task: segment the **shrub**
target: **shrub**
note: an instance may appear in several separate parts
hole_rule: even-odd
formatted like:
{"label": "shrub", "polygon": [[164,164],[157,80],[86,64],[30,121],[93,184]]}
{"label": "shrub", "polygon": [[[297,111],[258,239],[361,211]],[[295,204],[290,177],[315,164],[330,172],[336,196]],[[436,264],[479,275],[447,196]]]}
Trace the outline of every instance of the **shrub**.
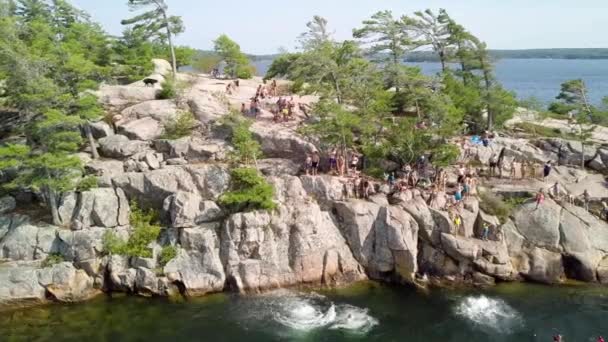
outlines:
{"label": "shrub", "polygon": [[127,242],[122,241],[110,231],[106,232],[103,237],[103,248],[106,253],[136,257],[151,258],[153,255],[148,245],[157,239],[160,233],[161,228],[158,224],[158,216],[154,211],[150,210],[145,211],[139,208],[136,202],[131,202],[131,208],[130,223],[133,228],[133,231]]}
{"label": "shrub", "polygon": [[480,209],[489,214],[498,217],[501,222],[505,222],[511,215],[514,209],[525,202],[525,199],[519,198],[510,198],[506,200],[500,196],[490,191],[485,191],[480,193],[480,199],[479,203]]}
{"label": "shrub", "polygon": [[78,183],[76,191],[80,192],[84,192],[98,187],[98,181],[97,177],[93,176],[89,176],[82,178]]}
{"label": "shrub", "polygon": [[167,99],[173,99],[177,97],[177,88],[175,82],[171,80],[165,80],[161,85],[161,91],[158,93],[157,98],[162,100]]}
{"label": "shrub", "polygon": [[52,267],[65,261],[62,255],[57,253],[53,253],[48,255],[42,263],[41,266],[44,268]]}
{"label": "shrub", "polygon": [[233,112],[229,115],[224,117],[223,122],[225,125],[229,126],[232,132],[231,142],[235,149],[231,156],[234,162],[248,165],[253,163],[262,156],[261,147],[257,140],[255,140],[249,128],[251,124],[251,121],[243,117],[237,112]]}
{"label": "shrub", "polygon": [[163,247],[159,257],[159,263],[162,267],[166,266],[169,262],[177,256],[177,249],[173,246],[167,246]]}
{"label": "shrub", "polygon": [[175,140],[187,136],[191,135],[192,131],[197,127],[198,123],[193,114],[189,111],[185,111],[178,114],[175,118],[168,121],[165,125],[163,134],[162,138],[170,140]]}
{"label": "shrub", "polygon": [[259,175],[257,170],[250,168],[238,168],[231,171],[232,181],[232,190],[224,194],[220,197],[219,203],[233,212],[240,212],[258,210],[271,210],[277,208],[273,200],[274,194],[274,188],[263,177]]}
{"label": "shrub", "polygon": [[250,65],[241,65],[243,66],[239,66],[236,72],[236,77],[240,79],[251,79],[257,72],[256,68],[254,66]]}

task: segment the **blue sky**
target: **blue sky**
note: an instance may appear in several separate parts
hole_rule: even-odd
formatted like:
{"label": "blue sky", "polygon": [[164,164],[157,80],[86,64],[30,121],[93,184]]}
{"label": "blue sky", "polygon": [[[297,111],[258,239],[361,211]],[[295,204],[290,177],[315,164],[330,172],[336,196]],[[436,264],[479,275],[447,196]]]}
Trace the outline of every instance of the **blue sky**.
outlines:
{"label": "blue sky", "polygon": [[[579,48],[608,47],[608,0],[400,0],[214,0],[167,0],[172,14],[182,16],[186,26],[186,32],[178,37],[178,43],[202,49],[212,48],[212,40],[222,33],[226,33],[240,44],[243,51],[256,54],[275,53],[282,47],[293,50],[297,36],[304,31],[306,22],[314,15],[318,14],[327,18],[337,38],[349,38],[353,28],[359,26],[362,20],[379,10],[390,9],[396,14],[409,14],[416,10],[444,8],[459,22],[488,43],[489,48],[500,49],[550,48]],[[89,12],[96,21],[101,22],[108,32],[119,35],[122,30],[120,20],[131,15],[126,4],[128,0],[71,0],[75,5]]]}

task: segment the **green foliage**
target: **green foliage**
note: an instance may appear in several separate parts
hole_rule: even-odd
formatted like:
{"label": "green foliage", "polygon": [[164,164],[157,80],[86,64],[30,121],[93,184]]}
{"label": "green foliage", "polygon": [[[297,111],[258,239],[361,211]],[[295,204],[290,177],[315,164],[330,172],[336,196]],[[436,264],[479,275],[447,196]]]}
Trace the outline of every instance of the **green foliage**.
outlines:
{"label": "green foliage", "polygon": [[539,112],[543,112],[547,109],[546,108],[545,104],[539,99],[536,97],[532,96],[526,98],[519,101],[519,106],[527,109]]}
{"label": "green foliage", "polygon": [[188,136],[192,134],[193,130],[197,127],[198,123],[193,114],[189,111],[185,111],[180,113],[174,118],[165,123],[164,130],[162,137],[164,139],[173,140]]}
{"label": "green foliage", "polygon": [[[122,20],[120,24],[131,26],[131,29],[143,40],[147,41],[151,40],[163,44],[167,44],[169,49],[173,67],[173,73],[176,74],[178,65],[177,54],[178,52],[173,45],[172,39],[177,35],[184,32],[184,26],[181,17],[168,15],[168,7],[164,0],[129,0],[128,4],[131,10],[136,11],[144,9],[145,11],[129,19]],[[182,56],[187,58],[191,51],[185,50],[181,51]]]}
{"label": "green foliage", "polygon": [[236,168],[231,171],[232,180],[231,191],[224,194],[220,197],[219,202],[221,205],[227,208],[232,212],[244,212],[258,210],[272,210],[277,207],[273,200],[274,194],[274,188],[260,175],[256,169],[248,168]]}
{"label": "green foliage", "polygon": [[130,220],[130,224],[133,230],[129,238],[126,242],[121,240],[111,231],[106,232],[103,237],[103,248],[106,253],[134,257],[150,258],[153,256],[152,251],[147,245],[157,240],[161,230],[158,224],[158,215],[152,210],[144,210],[140,209],[137,203],[133,201],[130,206],[131,211]]}
{"label": "green foliage", "polygon": [[65,261],[62,255],[57,253],[51,253],[43,260],[42,265],[41,263],[42,268],[49,268],[61,263]]}
{"label": "green foliage", "polygon": [[157,98],[162,100],[169,99],[174,99],[177,97],[178,93],[176,82],[172,80],[169,79],[164,81],[161,85],[161,91],[158,93]]}
{"label": "green foliage", "polygon": [[233,78],[237,77],[242,78],[251,78],[253,75],[253,71],[251,68],[249,60],[245,54],[241,52],[240,47],[237,43],[233,41],[226,35],[222,33],[214,42],[214,48],[216,52],[226,64],[223,72]]}
{"label": "green foliage", "polygon": [[204,73],[210,74],[214,69],[218,67],[222,60],[220,56],[216,54],[202,54],[195,58],[192,64],[193,68],[198,71]]}
{"label": "green foliage", "polygon": [[446,167],[453,164],[457,159],[460,155],[460,151],[458,147],[454,145],[448,144],[442,144],[433,149],[432,156],[432,162],[435,166],[442,167]]}
{"label": "green foliage", "polygon": [[515,201],[506,201],[500,196],[490,191],[485,191],[480,193],[480,198],[479,205],[481,210],[488,214],[498,217],[503,224],[511,216],[514,209],[517,206],[519,202]]}
{"label": "green foliage", "polygon": [[576,139],[576,135],[568,132],[563,132],[558,128],[552,128],[528,122],[523,122],[515,124],[516,128],[528,134],[539,137],[543,137],[558,138],[567,139],[571,140]]}
{"label": "green foliage", "polygon": [[90,190],[98,187],[98,181],[97,177],[93,176],[89,176],[82,178],[78,183],[77,188],[76,186],[76,191],[81,192],[89,191]]}
{"label": "green foliage", "polygon": [[274,78],[281,77],[287,77],[291,78],[292,67],[294,66],[297,60],[301,57],[301,53],[284,53],[275,58],[269,68],[264,78],[267,80]]}
{"label": "green foliage", "polygon": [[165,266],[172,260],[177,256],[177,249],[173,246],[167,246],[163,247],[159,256],[159,265],[164,267]]}
{"label": "green foliage", "polygon": [[223,118],[223,123],[229,127],[232,130],[231,141],[235,149],[232,155],[233,160],[238,163],[241,163],[246,165],[250,165],[256,162],[262,155],[261,147],[258,141],[254,139],[250,129],[251,121],[241,115],[237,112],[232,112]]}

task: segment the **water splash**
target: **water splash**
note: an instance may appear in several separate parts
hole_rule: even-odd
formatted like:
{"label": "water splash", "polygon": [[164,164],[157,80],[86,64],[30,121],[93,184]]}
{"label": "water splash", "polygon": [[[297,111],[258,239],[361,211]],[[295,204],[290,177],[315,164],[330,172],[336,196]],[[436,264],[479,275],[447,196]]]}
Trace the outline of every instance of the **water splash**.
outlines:
{"label": "water splash", "polygon": [[467,319],[472,322],[475,326],[480,328],[489,332],[510,333],[523,325],[523,320],[518,312],[502,300],[490,298],[482,295],[480,296],[469,296],[460,301],[456,308],[456,314]]}
{"label": "water splash", "polygon": [[350,333],[361,334],[366,334],[375,326],[380,322],[369,314],[368,310],[350,305],[336,305],[325,297],[319,294],[314,293],[304,294],[291,292],[287,293],[282,292],[280,297],[266,297],[266,303],[274,312],[273,318],[277,322],[293,331],[308,332],[317,329],[322,329],[343,330]]}

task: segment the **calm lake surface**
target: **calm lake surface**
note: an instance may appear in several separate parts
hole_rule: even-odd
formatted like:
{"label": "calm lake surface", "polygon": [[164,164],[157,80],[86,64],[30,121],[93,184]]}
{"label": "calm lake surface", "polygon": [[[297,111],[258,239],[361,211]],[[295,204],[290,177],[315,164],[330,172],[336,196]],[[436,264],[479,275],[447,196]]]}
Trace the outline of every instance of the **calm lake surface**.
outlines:
{"label": "calm lake surface", "polygon": [[[608,96],[608,60],[576,60],[554,59],[503,59],[496,61],[496,77],[508,90],[515,91],[519,98],[528,98],[533,96],[546,103],[552,102],[559,92],[561,83],[568,80],[581,78],[586,82],[592,101],[599,104],[604,96]],[[440,63],[408,63],[408,65],[419,66],[426,75],[433,75],[440,71]],[[262,76],[267,70],[272,61],[260,61],[254,64]]]}
{"label": "calm lake surface", "polygon": [[599,334],[608,335],[608,289],[595,287],[548,287],[525,284],[511,284],[484,291],[436,291],[426,294],[402,287],[390,287],[369,282],[341,290],[306,292],[283,290],[260,296],[216,295],[179,303],[162,300],[127,297],[113,298],[102,297],[88,303],[72,305],[55,305],[39,308],[0,313],[0,341],[7,341],[238,341],[399,341],[420,342],[435,341],[450,342],[552,341],[552,335],[558,332],[565,336],[565,341],[584,341],[595,342]]}

